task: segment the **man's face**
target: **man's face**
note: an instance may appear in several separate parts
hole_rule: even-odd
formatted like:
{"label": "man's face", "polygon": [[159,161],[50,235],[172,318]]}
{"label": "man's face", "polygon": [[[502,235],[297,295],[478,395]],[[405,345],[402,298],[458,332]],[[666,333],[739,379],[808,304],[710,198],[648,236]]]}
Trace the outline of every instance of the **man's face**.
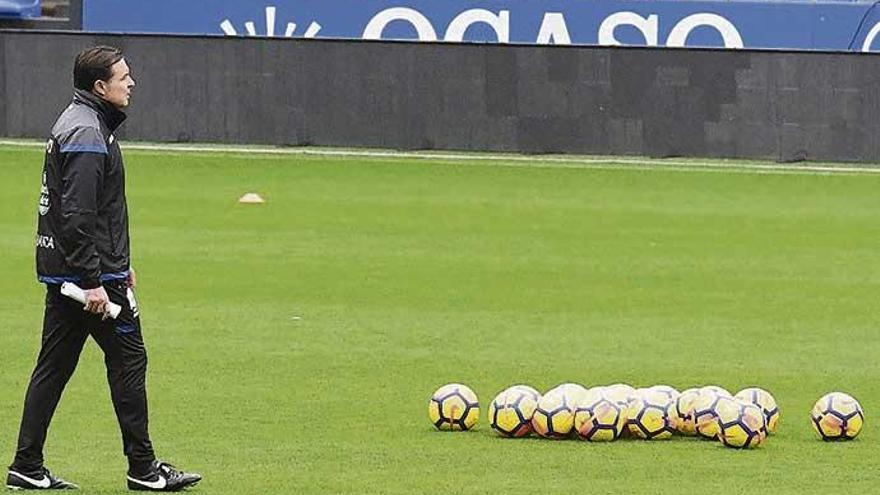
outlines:
{"label": "man's face", "polygon": [[94,91],[98,96],[114,105],[118,109],[124,109],[129,105],[130,101],[131,89],[135,86],[135,82],[131,76],[129,67],[124,59],[121,59],[111,67],[111,76],[108,81],[96,81]]}

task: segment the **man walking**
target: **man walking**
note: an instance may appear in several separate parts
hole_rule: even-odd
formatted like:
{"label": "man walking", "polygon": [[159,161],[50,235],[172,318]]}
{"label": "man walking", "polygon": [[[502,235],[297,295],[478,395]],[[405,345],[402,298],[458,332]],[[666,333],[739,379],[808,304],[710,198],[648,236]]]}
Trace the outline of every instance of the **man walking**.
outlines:
{"label": "man walking", "polygon": [[[91,334],[104,353],[111,396],[129,464],[127,483],[130,490],[177,491],[197,484],[202,476],[182,472],[156,459],[149,436],[145,380],[147,359],[141,332],[138,307],[134,296],[135,274],[131,268],[123,160],[114,132],[127,116],[121,111],[128,106],[134,82],[121,50],[100,45],[83,51],[75,59],[73,100],[56,121],[46,146],[39,209],[36,256],[38,278],[47,287],[41,349],[27,390],[16,455],[7,475],[7,486],[12,489],[77,489],[76,485],[51,474],[44,466],[43,449],[49,425],[64,388],[75,369],[87,337]],[[60,285],[65,282],[76,283],[85,293],[85,306],[60,294]],[[123,309],[116,319],[109,318],[108,305],[111,301]]]}

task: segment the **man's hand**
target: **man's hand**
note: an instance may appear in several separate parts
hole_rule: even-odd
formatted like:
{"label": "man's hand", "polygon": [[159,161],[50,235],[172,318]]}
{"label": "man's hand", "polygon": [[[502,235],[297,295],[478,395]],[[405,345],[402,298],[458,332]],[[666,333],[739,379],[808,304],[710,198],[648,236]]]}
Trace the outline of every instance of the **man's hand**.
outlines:
{"label": "man's hand", "polygon": [[84,290],[86,301],[84,309],[86,311],[96,314],[106,315],[107,309],[107,305],[109,301],[108,295],[103,287],[99,287],[97,288]]}
{"label": "man's hand", "polygon": [[129,273],[127,281],[129,287],[133,289],[136,287],[136,274],[134,269],[130,267],[129,269]]}

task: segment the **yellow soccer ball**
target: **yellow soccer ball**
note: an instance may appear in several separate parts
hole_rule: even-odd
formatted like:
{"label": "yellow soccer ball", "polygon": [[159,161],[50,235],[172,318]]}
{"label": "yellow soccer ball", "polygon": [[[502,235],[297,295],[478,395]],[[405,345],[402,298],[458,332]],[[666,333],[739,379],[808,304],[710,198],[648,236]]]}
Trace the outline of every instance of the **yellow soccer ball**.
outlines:
{"label": "yellow soccer ball", "polygon": [[548,391],[547,394],[559,392],[563,394],[572,401],[572,404],[581,396],[587,392],[587,389],[583,386],[577,383],[570,382],[568,383],[564,383],[557,386]]}
{"label": "yellow soccer ball", "polygon": [[858,401],[850,395],[840,392],[832,392],[820,398],[814,406],[811,412],[811,422],[814,430],[820,438],[827,441],[840,440],[851,440],[856,438],[864,426],[864,412]]}
{"label": "yellow soccer ball", "polygon": [[526,391],[535,398],[536,402],[540,398],[541,394],[538,390],[528,385],[524,384],[518,384],[510,387],[507,389],[512,389],[516,388],[518,389],[522,389]]}
{"label": "yellow soccer ball", "polygon": [[649,390],[661,393],[667,396],[670,401],[676,400],[680,394],[678,390],[668,385],[655,385],[647,389]]}
{"label": "yellow soccer ball", "polygon": [[528,386],[518,385],[508,388],[497,395],[490,404],[488,412],[490,425],[495,432],[504,437],[522,437],[527,435],[532,431],[531,421],[540,398],[536,390]]}
{"label": "yellow soccer ball", "polygon": [[739,401],[737,410],[723,408],[718,417],[718,425],[719,429],[718,438],[723,445],[733,448],[755,448],[763,444],[768,434],[766,417],[762,409],[755,404]]}
{"label": "yellow soccer ball", "polygon": [[635,388],[627,384],[620,383],[602,387],[602,392],[605,397],[613,401],[623,408],[625,408],[632,399],[636,397],[637,393]]}
{"label": "yellow soccer ball", "polygon": [[711,439],[716,439],[719,432],[718,419],[722,415],[726,418],[731,416],[733,412],[738,410],[738,401],[729,396],[719,395],[715,392],[711,390],[701,389],[700,394],[696,399],[694,403],[694,415],[695,432],[700,436]]}
{"label": "yellow soccer ball", "polygon": [[625,408],[606,396],[602,386],[589,390],[579,398],[576,404],[574,419],[574,430],[579,438],[590,441],[612,441],[619,438],[625,426],[626,419]]}
{"label": "yellow soccer ball", "polygon": [[697,399],[700,395],[699,389],[693,388],[682,391],[675,401],[674,412],[675,425],[678,432],[688,436],[692,436],[696,435],[694,416],[694,405]]}
{"label": "yellow soccer ball", "polygon": [[573,427],[575,404],[579,395],[575,389],[558,387],[546,393],[539,400],[531,421],[533,431],[543,438],[556,439],[568,438]]}
{"label": "yellow soccer ball", "polygon": [[780,417],[780,410],[774,397],[769,392],[760,388],[752,387],[741,390],[734,397],[745,402],[754,404],[762,409],[767,421],[767,430],[768,434],[775,434],[777,430]]}
{"label": "yellow soccer ball", "polygon": [[[620,383],[615,384],[603,387],[602,391],[605,396],[613,401],[624,411],[625,420],[626,422],[626,412],[630,401],[635,398],[638,394],[637,390],[628,384]],[[621,436],[629,436],[628,426],[625,425]]]}
{"label": "yellow soccer ball", "polygon": [[727,390],[722,387],[714,385],[708,385],[700,388],[701,391],[707,391],[721,396],[730,397],[734,396]]}
{"label": "yellow soccer ball", "polygon": [[469,430],[475,426],[479,418],[480,410],[477,396],[470,388],[463,384],[453,383],[439,388],[432,396],[429,402],[429,419],[435,427],[441,430]]}
{"label": "yellow soccer ball", "polygon": [[670,438],[675,430],[673,415],[674,402],[670,400],[667,395],[662,392],[648,389],[642,389],[636,398],[632,399],[628,405],[626,415],[626,423],[630,434],[637,438],[653,440]]}

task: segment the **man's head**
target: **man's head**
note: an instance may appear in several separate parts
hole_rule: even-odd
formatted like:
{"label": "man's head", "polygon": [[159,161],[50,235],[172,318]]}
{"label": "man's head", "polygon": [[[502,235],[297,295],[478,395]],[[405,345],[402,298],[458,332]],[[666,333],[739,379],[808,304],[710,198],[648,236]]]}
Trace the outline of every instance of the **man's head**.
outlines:
{"label": "man's head", "polygon": [[92,93],[112,104],[119,109],[123,109],[129,105],[131,89],[135,86],[135,82],[131,77],[129,68],[123,56],[122,51],[117,48],[106,46],[96,46],[83,51],[76,57],[74,69],[74,84],[75,88]]}

